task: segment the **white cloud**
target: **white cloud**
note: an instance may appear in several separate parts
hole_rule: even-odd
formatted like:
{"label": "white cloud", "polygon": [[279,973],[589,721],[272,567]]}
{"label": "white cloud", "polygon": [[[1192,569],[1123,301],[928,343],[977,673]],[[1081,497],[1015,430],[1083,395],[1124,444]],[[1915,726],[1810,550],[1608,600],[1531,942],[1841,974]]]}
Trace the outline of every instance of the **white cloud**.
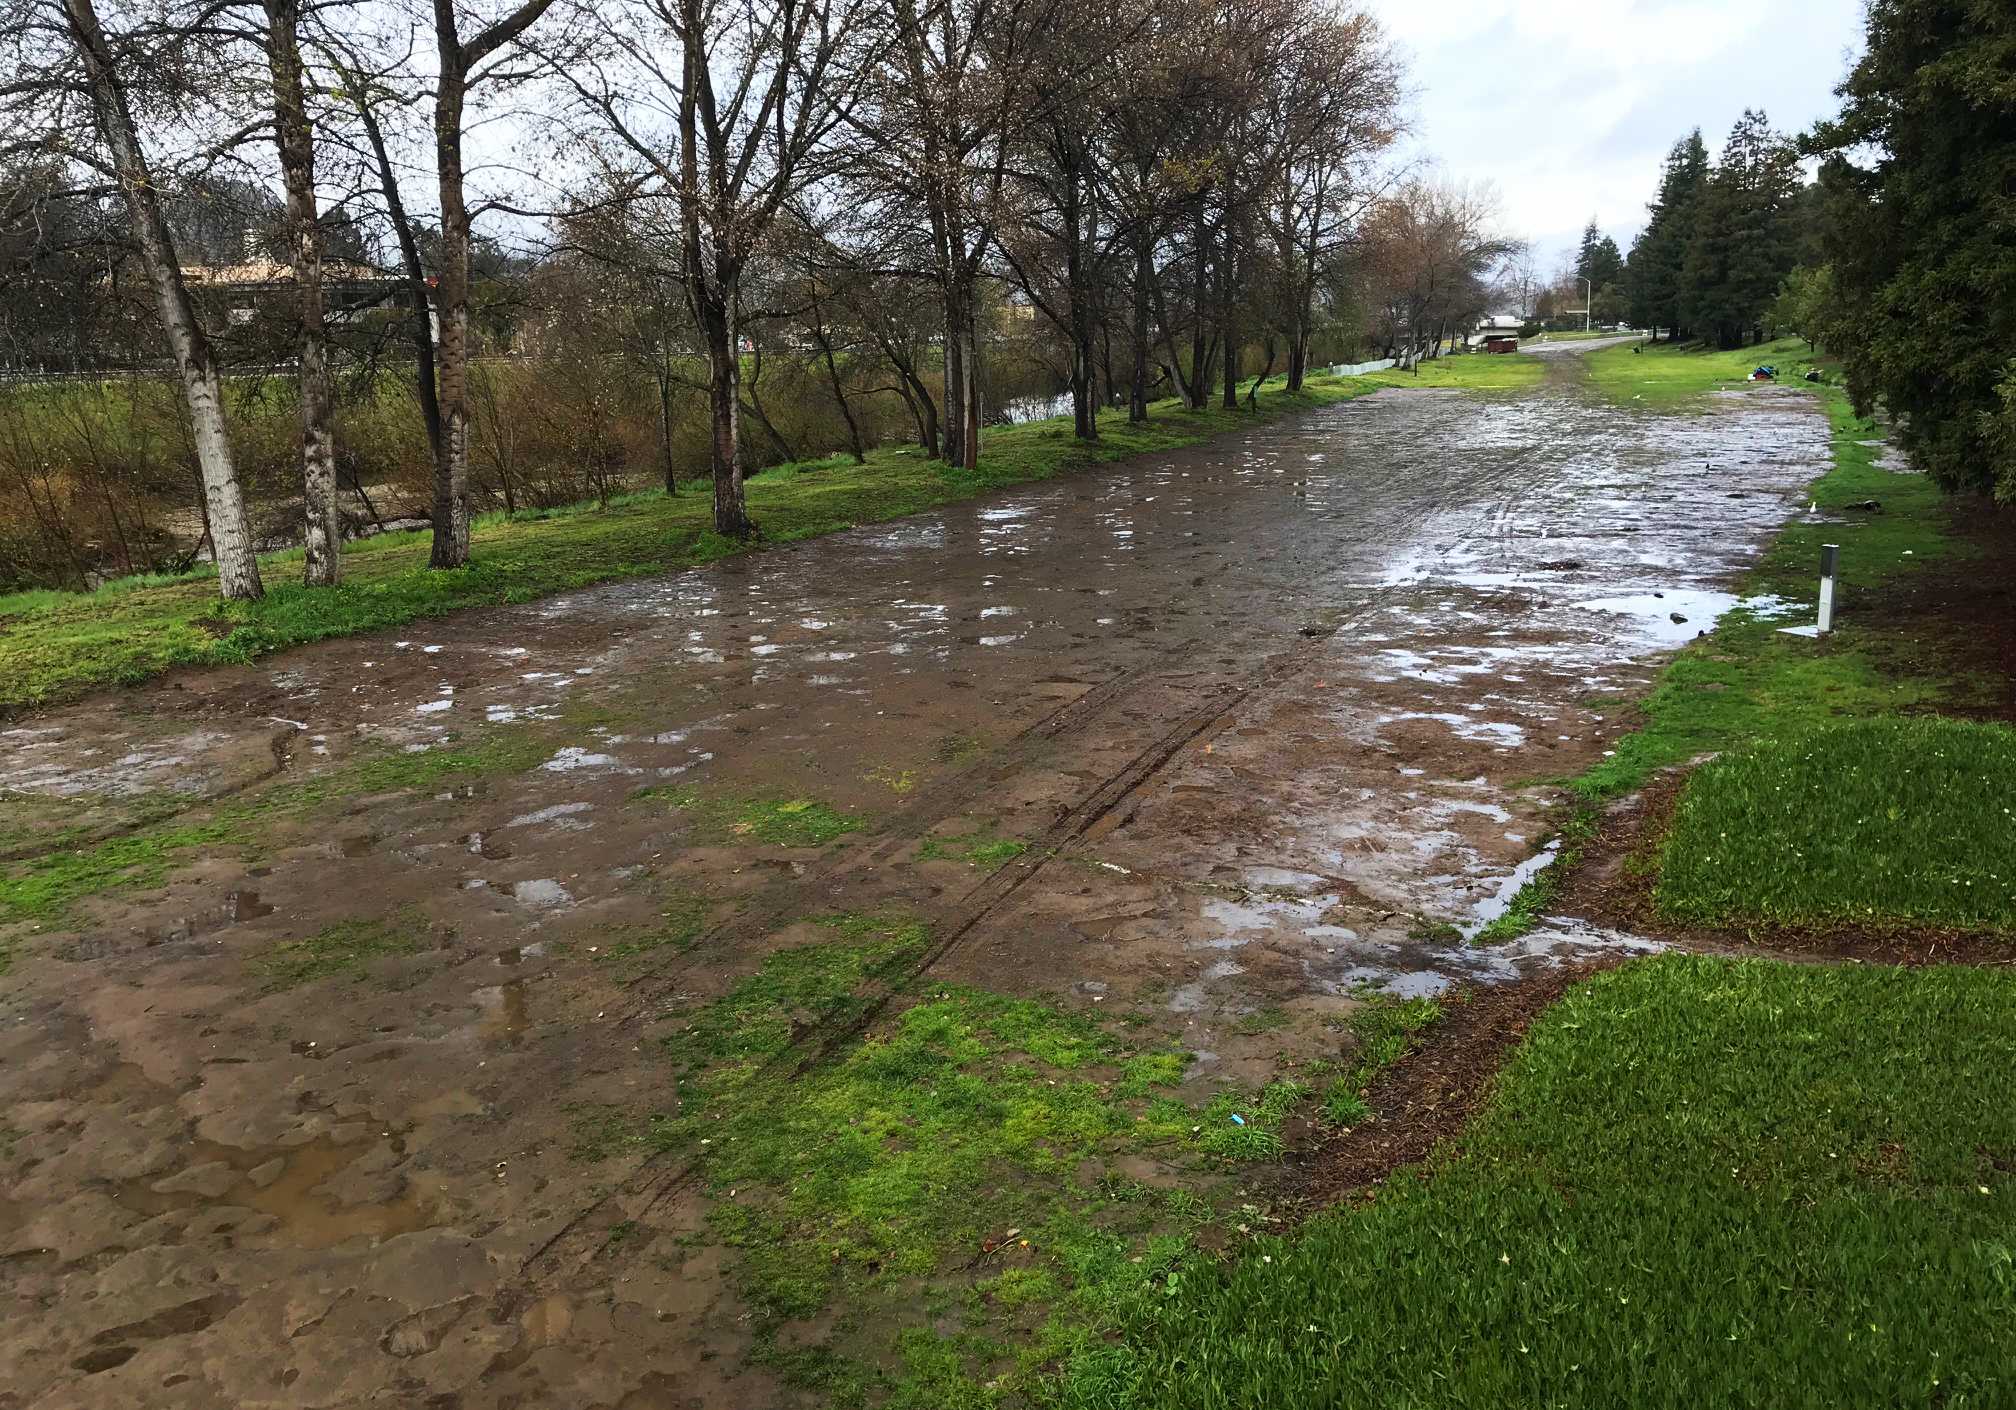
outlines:
{"label": "white cloud", "polygon": [[1780,129],[1794,132],[1835,110],[1832,92],[1862,40],[1862,0],[1804,0],[1796,6],[1741,0],[1471,0],[1452,5],[1410,0],[1357,0],[1379,20],[1407,58],[1416,95],[1412,150],[1459,180],[1491,183],[1500,194],[1507,226],[1550,258],[1572,244],[1590,215],[1625,248],[1641,224],[1667,148],[1697,125],[1713,153],[1745,107],[1763,106]]}

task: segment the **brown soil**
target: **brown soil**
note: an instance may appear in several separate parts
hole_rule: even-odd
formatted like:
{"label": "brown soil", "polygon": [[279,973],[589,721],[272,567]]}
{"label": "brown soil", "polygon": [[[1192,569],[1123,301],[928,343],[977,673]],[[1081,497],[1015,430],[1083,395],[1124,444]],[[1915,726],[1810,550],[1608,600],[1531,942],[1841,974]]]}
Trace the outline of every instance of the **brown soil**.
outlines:
{"label": "brown soil", "polygon": [[1320,1208],[1366,1194],[1402,1168],[1423,1161],[1447,1143],[1460,1143],[1461,1132],[1488,1098],[1493,1080],[1534,1019],[1576,983],[1622,962],[1623,956],[1609,955],[1564,966],[1514,984],[1466,988],[1444,1000],[1442,1019],[1421,1034],[1414,1048],[1374,1080],[1366,1096],[1375,1118],[1355,1128],[1335,1132],[1289,1163],[1284,1184],[1310,1208]]}

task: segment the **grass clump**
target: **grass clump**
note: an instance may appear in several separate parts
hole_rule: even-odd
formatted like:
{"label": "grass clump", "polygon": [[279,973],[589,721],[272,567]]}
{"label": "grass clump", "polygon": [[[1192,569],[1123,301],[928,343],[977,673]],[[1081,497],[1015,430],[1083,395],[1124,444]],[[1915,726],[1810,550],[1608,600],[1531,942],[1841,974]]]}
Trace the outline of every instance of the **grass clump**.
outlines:
{"label": "grass clump", "polygon": [[2016,732],[2000,725],[1920,717],[1836,722],[1752,746],[1707,763],[1690,777],[1660,852],[1655,899],[1660,912],[1680,920],[1718,924],[1919,924],[2004,930],[2016,928]]}
{"label": "grass clump", "polygon": [[984,872],[993,872],[1027,851],[1027,844],[1019,839],[1004,837],[982,831],[967,834],[941,837],[927,837],[920,846],[917,855],[920,860],[951,860],[962,861]]}
{"label": "grass clump", "polygon": [[826,1066],[794,1075],[773,1063],[811,1024],[849,1021],[862,1006],[864,989],[902,974],[926,942],[921,926],[836,916],[833,941],[781,951],[663,1042],[684,1074],[679,1112],[659,1125],[655,1140],[701,1157],[710,1185],[739,1193],[716,1208],[716,1230],[744,1252],[753,1299],[770,1317],[810,1317],[845,1286],[923,1277],[1010,1227],[1032,1229],[1052,1215],[1079,1162],[1116,1141],[1135,1139],[1139,1098],[1182,1077],[1180,1055],[1132,1052],[1092,1021],[1038,1003],[966,989],[939,988]]}
{"label": "grass clump", "polygon": [[[1214,1210],[1194,1189],[1157,1189],[1117,1173],[1111,1159],[1130,1152],[1251,1159],[1278,1153],[1280,1126],[1308,1089],[1285,1081],[1252,1093],[1222,1093],[1201,1111],[1173,1098],[1190,1057],[1162,1046],[1138,1046],[1088,1015],[970,988],[931,985],[911,1004],[813,1066],[795,1061],[813,1025],[851,1024],[871,991],[900,984],[928,941],[920,926],[869,916],[827,917],[830,940],[776,952],[721,998],[689,1014],[662,1043],[679,1074],[679,1107],[646,1128],[620,1121],[619,1143],[647,1128],[651,1143],[695,1157],[716,1200],[711,1231],[739,1251],[738,1276],[756,1315],[754,1359],[834,1405],[980,1406],[1035,1393],[1048,1370],[1085,1347],[1099,1308],[1134,1295],[1176,1263]],[[843,1301],[848,1315],[813,1343],[784,1329]]]}
{"label": "grass clump", "polygon": [[389,956],[413,953],[419,948],[409,929],[410,918],[398,925],[374,918],[337,922],[306,938],[274,944],[250,963],[253,970],[265,977],[268,989],[277,990],[339,977],[365,979],[372,961]]}
{"label": "grass clump", "polygon": [[[1281,1129],[1294,1110],[1312,1094],[1308,1085],[1288,1078],[1269,1083],[1257,1091],[1226,1090],[1213,1097],[1194,1117],[1193,1145],[1205,1154],[1226,1161],[1243,1162],[1274,1159],[1286,1149]],[[1183,1116],[1172,1113],[1179,1122]]]}
{"label": "grass clump", "polygon": [[1562,880],[1581,859],[1583,847],[1595,835],[1598,813],[1594,806],[1586,802],[1573,805],[1555,838],[1556,848],[1553,858],[1535,872],[1517,889],[1503,912],[1478,928],[1469,938],[1472,944],[1485,945],[1506,943],[1526,935],[1539,925],[1558,894]]}
{"label": "grass clump", "polygon": [[1190,1254],[1118,1312],[1056,1378],[1054,1402],[1068,1410],[1427,1405],[1454,1407],[1924,1404],[1987,1408],[2016,1398],[2016,1251],[2009,1234],[2016,1207],[2016,975],[1983,970],[1808,967],[1675,956],[1639,962],[1580,987],[1535,1024],[1457,1154],[1431,1161],[1424,1179],[1389,1181],[1368,1206],[1318,1216],[1293,1239],[1264,1238],[1227,1261]]}
{"label": "grass clump", "polygon": [[1372,1114],[1364,1096],[1375,1076],[1404,1056],[1416,1035],[1440,1019],[1443,1010],[1435,1000],[1423,997],[1400,999],[1376,995],[1351,1016],[1350,1027],[1355,1043],[1349,1070],[1334,1078],[1325,1092],[1321,1109],[1324,1120],[1339,1126],[1354,1126]]}
{"label": "grass clump", "polygon": [[1762,364],[1776,365],[1781,382],[1796,383],[1810,364],[1810,354],[1802,341],[1790,337],[1767,344],[1732,350],[1715,349],[1696,344],[1644,343],[1597,350],[1584,357],[1588,373],[1600,389],[1617,401],[1644,404],[1655,409],[1677,408],[1689,404],[1710,393],[1744,384],[1752,369]]}
{"label": "grass clump", "polygon": [[1369,375],[1368,379],[1387,386],[1412,387],[1445,387],[1472,390],[1516,390],[1537,386],[1545,377],[1545,364],[1541,359],[1523,354],[1479,354],[1448,355],[1419,363],[1414,370],[1396,368]]}
{"label": "grass clump", "polygon": [[721,836],[769,845],[810,848],[823,846],[866,825],[862,817],[841,812],[815,799],[756,797],[734,798],[710,798],[694,790],[652,788],[639,791],[637,798],[664,802],[696,818],[703,827]]}
{"label": "grass clump", "polygon": [[683,953],[692,948],[706,928],[708,904],[703,897],[681,891],[675,891],[664,897],[659,924],[627,930],[597,951],[597,961],[621,963],[634,960],[662,949]]}

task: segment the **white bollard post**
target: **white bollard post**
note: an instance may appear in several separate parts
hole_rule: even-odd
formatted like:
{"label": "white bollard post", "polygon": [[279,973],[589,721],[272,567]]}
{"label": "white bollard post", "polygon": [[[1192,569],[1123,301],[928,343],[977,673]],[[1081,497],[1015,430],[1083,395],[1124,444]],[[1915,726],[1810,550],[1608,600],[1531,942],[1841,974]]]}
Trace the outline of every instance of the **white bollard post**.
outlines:
{"label": "white bollard post", "polygon": [[1839,545],[1824,543],[1821,564],[1821,574],[1818,604],[1817,635],[1824,635],[1831,631],[1834,597],[1835,582]]}

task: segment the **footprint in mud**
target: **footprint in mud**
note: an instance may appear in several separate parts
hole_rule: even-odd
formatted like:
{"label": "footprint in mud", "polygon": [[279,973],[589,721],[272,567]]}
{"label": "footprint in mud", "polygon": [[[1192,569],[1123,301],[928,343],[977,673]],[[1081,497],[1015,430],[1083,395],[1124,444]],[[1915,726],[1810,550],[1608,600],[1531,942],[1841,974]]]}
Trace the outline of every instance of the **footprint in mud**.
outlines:
{"label": "footprint in mud", "polygon": [[232,1294],[219,1293],[171,1307],[138,1321],[106,1329],[94,1335],[92,1349],[72,1360],[70,1367],[87,1375],[96,1374],[124,1364],[140,1351],[139,1342],[192,1334],[207,1328],[238,1305],[240,1299]]}

